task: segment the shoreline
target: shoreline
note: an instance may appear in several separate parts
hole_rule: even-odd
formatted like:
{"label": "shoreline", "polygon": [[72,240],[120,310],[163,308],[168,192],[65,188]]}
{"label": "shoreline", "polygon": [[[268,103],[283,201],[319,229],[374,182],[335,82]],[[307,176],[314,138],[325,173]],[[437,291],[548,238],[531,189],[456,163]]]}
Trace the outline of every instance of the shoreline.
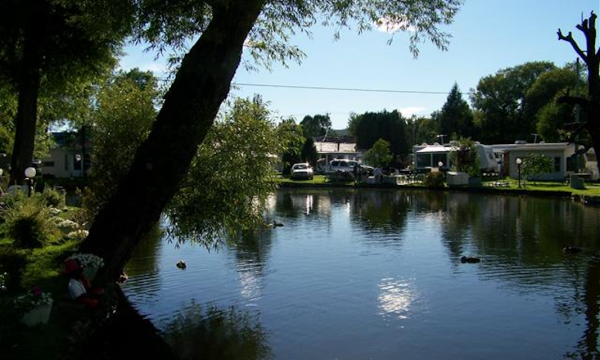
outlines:
{"label": "shoreline", "polygon": [[600,196],[580,194],[575,194],[569,191],[561,190],[552,190],[546,191],[525,189],[496,188],[483,186],[477,187],[458,186],[454,187],[434,187],[430,188],[418,185],[373,184],[368,184],[362,183],[358,185],[342,183],[313,183],[291,182],[286,182],[278,183],[278,188],[294,188],[317,189],[328,189],[332,188],[345,189],[355,189],[416,190],[444,191],[453,192],[469,192],[473,193],[539,197],[558,198],[570,199],[574,201],[577,201],[589,206],[600,206]]}

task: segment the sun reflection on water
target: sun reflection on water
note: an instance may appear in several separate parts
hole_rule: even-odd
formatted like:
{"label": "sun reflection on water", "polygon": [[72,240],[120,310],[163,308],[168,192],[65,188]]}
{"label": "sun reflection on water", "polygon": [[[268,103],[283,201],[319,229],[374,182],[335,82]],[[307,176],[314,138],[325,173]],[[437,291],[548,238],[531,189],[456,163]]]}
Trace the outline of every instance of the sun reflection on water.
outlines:
{"label": "sun reflection on water", "polygon": [[378,286],[379,290],[378,302],[381,311],[381,315],[385,315],[394,316],[400,319],[405,319],[409,318],[412,305],[416,298],[416,293],[411,283],[404,279],[397,280],[392,278],[383,278]]}

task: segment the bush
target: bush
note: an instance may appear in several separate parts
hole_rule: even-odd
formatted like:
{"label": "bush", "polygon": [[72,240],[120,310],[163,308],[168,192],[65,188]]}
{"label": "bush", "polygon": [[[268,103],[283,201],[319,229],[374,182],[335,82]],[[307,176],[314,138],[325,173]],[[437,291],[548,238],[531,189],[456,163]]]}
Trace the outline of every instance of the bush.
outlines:
{"label": "bush", "polygon": [[423,182],[424,185],[429,188],[439,188],[444,187],[444,178],[443,173],[439,172],[431,172],[426,175],[426,176]]}
{"label": "bush", "polygon": [[0,275],[2,275],[4,285],[7,289],[8,292],[17,292],[20,288],[21,281],[26,262],[26,256],[19,252],[12,246],[0,246]]}
{"label": "bush", "polygon": [[42,197],[46,205],[59,209],[65,207],[65,195],[64,191],[54,189],[46,187],[42,193]]}
{"label": "bush", "polygon": [[43,246],[56,229],[55,225],[51,222],[49,213],[40,199],[36,197],[25,198],[10,205],[4,212],[5,225],[4,225],[6,234],[14,240],[14,245],[19,248],[34,248]]}

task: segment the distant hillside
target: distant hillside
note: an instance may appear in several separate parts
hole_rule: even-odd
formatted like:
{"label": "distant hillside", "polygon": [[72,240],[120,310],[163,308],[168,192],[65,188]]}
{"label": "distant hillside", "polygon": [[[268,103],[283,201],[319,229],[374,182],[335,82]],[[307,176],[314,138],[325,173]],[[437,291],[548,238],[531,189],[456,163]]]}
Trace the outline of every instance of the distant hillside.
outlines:
{"label": "distant hillside", "polygon": [[336,129],[331,129],[338,135],[336,136],[343,137],[350,136],[350,133],[348,129],[342,129],[338,130]]}

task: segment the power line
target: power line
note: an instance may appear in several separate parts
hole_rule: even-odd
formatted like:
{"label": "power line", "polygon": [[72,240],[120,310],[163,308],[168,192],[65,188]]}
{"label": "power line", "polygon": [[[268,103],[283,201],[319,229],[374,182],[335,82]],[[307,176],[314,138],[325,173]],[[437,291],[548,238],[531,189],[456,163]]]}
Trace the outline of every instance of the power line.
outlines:
{"label": "power line", "polygon": [[365,92],[395,93],[412,94],[439,95],[448,95],[448,92],[425,91],[405,90],[377,89],[352,88],[330,87],[306,86],[289,85],[271,84],[242,83],[232,83],[232,85],[237,86],[265,87],[297,89],[312,90],[344,91]]}

